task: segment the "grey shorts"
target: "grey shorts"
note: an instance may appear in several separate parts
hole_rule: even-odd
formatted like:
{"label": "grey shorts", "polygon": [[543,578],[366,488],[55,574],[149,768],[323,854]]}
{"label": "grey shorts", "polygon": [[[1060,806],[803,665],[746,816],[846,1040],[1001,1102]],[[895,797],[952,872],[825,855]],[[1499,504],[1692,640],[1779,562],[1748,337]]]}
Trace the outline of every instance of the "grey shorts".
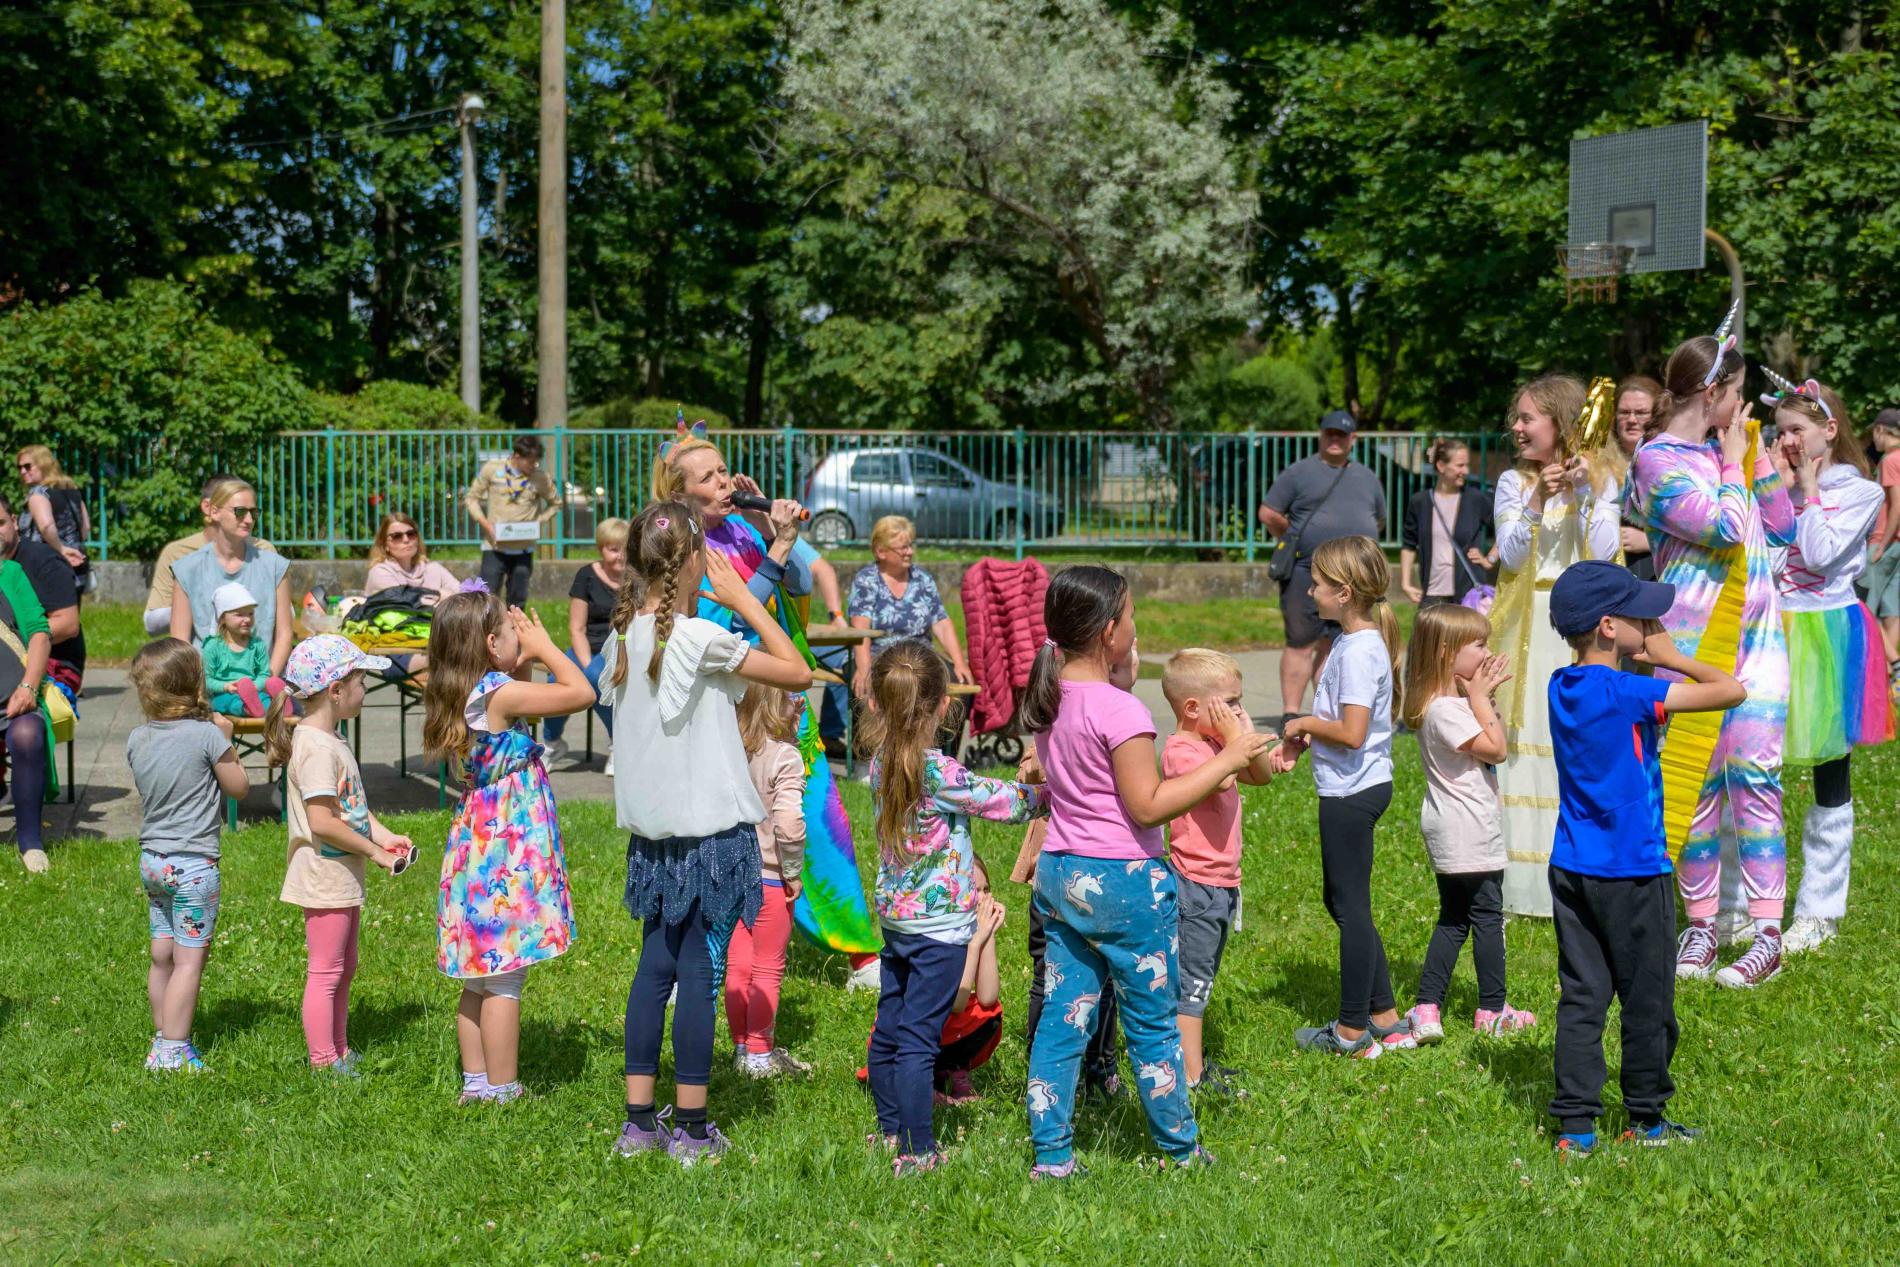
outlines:
{"label": "grey shorts", "polygon": [[1900,544],[1893,545],[1876,561],[1867,568],[1863,576],[1863,582],[1866,586],[1868,607],[1876,617],[1900,617]]}
{"label": "grey shorts", "polygon": [[1178,948],[1177,964],[1180,981],[1177,1009],[1180,1014],[1199,1017],[1205,1013],[1227,940],[1235,919],[1239,897],[1239,889],[1200,884],[1177,873]]}
{"label": "grey shorts", "polygon": [[1311,646],[1323,639],[1332,639],[1340,633],[1337,623],[1321,619],[1310,592],[1313,583],[1310,555],[1298,556],[1289,579],[1280,584],[1280,599],[1287,646],[1298,649]]}

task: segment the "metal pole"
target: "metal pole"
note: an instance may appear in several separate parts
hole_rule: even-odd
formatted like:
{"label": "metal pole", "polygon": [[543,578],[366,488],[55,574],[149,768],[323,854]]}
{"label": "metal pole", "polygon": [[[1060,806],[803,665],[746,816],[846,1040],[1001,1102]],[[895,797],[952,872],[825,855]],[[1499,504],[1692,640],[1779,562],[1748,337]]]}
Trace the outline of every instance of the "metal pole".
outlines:
{"label": "metal pole", "polygon": [[564,0],[541,0],[540,111],[538,195],[537,427],[563,426],[567,421],[566,256],[565,195],[567,186]]}
{"label": "metal pole", "polygon": [[1739,305],[1732,332],[1736,338],[1738,347],[1746,348],[1745,327],[1745,283],[1739,256],[1735,248],[1724,236],[1712,229],[1705,228],[1705,236],[1722,258],[1730,276],[1732,304]]}
{"label": "metal pole", "polygon": [[471,413],[480,413],[480,369],[479,362],[477,181],[474,142],[474,127],[484,107],[483,99],[472,93],[462,97],[458,114],[461,152],[461,218],[460,391],[462,402]]}

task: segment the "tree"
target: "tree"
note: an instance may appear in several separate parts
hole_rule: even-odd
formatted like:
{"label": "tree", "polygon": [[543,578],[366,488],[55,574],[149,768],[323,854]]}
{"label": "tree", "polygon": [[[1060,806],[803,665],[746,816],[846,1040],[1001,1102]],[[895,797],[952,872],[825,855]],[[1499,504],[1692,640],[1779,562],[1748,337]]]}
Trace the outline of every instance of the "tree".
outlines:
{"label": "tree", "polygon": [[842,0],[799,0],[791,9],[791,48],[784,86],[795,136],[835,164],[845,206],[894,216],[893,229],[943,243],[963,233],[962,251],[1033,268],[1074,316],[1100,368],[1070,370],[1056,386],[1071,391],[1104,374],[1135,401],[1146,426],[1172,430],[1171,379],[1190,346],[1212,328],[1235,325],[1247,312],[1244,271],[1255,198],[1244,186],[1223,133],[1233,97],[1206,69],[1191,65],[1166,81],[1146,55],[1154,45],[1122,25],[1095,0],[1058,0],[1026,9],[1003,0],[895,0],[872,8]]}

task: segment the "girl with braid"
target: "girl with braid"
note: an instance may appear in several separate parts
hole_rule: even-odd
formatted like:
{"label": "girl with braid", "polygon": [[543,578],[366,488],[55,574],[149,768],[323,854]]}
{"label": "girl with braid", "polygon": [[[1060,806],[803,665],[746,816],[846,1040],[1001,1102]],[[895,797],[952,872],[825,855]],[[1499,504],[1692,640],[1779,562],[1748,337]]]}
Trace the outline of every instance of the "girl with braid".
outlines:
{"label": "girl with braid", "polygon": [[[618,824],[630,832],[624,904],[644,928],[640,960],[629,991],[625,1024],[626,1124],[614,1147],[622,1157],[661,1149],[687,1167],[724,1151],[728,1142],[708,1118],[707,1101],[718,1001],[728,943],[737,922],[752,926],[763,906],[761,856],[754,827],[767,813],[751,779],[736,709],[750,682],[797,693],[809,690],[812,675],[802,655],[720,551],[708,549],[699,513],[683,501],[662,499],[646,508],[630,526],[628,573],[615,606],[601,677],[602,701],[612,709],[616,759],[615,796]],[[678,984],[674,1016],[675,1106],[656,1111],[655,1088],[668,996]],[[758,643],[696,614],[704,581],[712,599],[757,633]]]}

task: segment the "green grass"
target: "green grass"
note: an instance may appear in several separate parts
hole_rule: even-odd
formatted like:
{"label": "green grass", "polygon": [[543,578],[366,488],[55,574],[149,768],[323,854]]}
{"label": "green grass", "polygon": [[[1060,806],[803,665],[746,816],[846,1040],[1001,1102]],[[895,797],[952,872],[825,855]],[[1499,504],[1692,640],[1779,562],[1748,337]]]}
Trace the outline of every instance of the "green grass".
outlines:
{"label": "green grass", "polygon": [[[277,901],[284,841],[275,825],[250,826],[226,841],[225,907],[196,1030],[213,1072],[197,1080],[146,1075],[145,928],[132,843],[80,843],[58,850],[50,877],[0,868],[0,1261],[407,1263],[627,1261],[769,1263],[1450,1261],[1709,1262],[1876,1260],[1892,1238],[1900,1189],[1895,1120],[1900,917],[1888,896],[1900,880],[1900,830],[1885,813],[1900,785],[1900,757],[1890,748],[1860,761],[1861,821],[1852,916],[1841,939],[1752,994],[1684,986],[1674,1113],[1709,1133],[1692,1149],[1609,1148],[1583,1163],[1560,1167],[1545,1135],[1555,997],[1553,934],[1542,921],[1508,928],[1512,1001],[1541,1015],[1535,1032],[1503,1042],[1468,1033],[1476,992],[1467,956],[1452,984],[1445,1045],[1368,1064],[1297,1056],[1290,1030],[1326,1018],[1336,1003],[1335,936],[1320,904],[1312,783],[1304,772],[1247,795],[1246,903],[1209,1016],[1212,1052],[1244,1070],[1250,1100],[1204,1106],[1201,1126],[1221,1165],[1203,1174],[1158,1179],[1137,1107],[1085,1110],[1078,1144],[1093,1173],[1072,1187],[1031,1187],[1023,1096],[1024,890],[1003,885],[1006,1040],[978,1081],[984,1102],[937,1115],[952,1156],[946,1171],[899,1185],[861,1143],[874,1118],[853,1079],[875,1003],[841,991],[842,961],[796,948],[780,1015],[783,1041],[818,1066],[810,1083],[744,1083],[732,1076],[722,1023],[712,1106],[736,1147],[721,1166],[684,1174],[659,1157],[619,1162],[607,1150],[621,1117],[621,1016],[638,937],[618,905],[624,847],[607,805],[570,803],[562,812],[580,929],[573,952],[534,973],[526,995],[522,1067],[531,1097],[502,1111],[457,1111],[452,987],[432,972],[435,888],[426,870],[372,883],[351,1030],[373,1072],[350,1085],[310,1077],[297,1024],[304,955],[297,912]],[[1400,741],[1398,794],[1379,831],[1375,901],[1401,998],[1410,1001],[1436,902],[1416,827],[1420,785],[1414,744]],[[1016,850],[1018,832],[979,824],[978,846],[1000,876]],[[443,838],[444,815],[412,815],[401,824],[427,845]],[[848,798],[861,831],[868,801],[855,785]]]}

